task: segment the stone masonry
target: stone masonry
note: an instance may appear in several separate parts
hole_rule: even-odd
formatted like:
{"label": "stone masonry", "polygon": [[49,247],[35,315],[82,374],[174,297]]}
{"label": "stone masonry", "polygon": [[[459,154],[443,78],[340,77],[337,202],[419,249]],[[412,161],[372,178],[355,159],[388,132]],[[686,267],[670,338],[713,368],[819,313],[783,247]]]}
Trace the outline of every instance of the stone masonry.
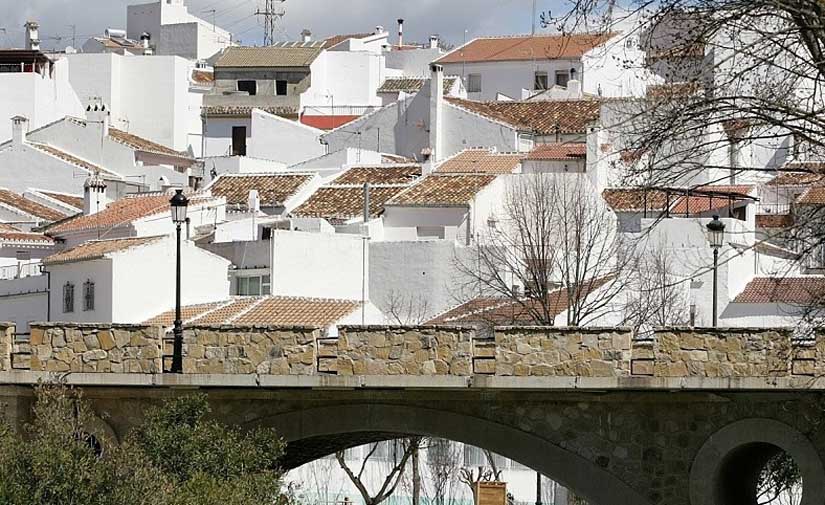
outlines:
{"label": "stone masonry", "polygon": [[13,323],[4,322],[0,322],[0,371],[4,371],[11,370],[11,362],[12,348],[14,337],[15,327]]}

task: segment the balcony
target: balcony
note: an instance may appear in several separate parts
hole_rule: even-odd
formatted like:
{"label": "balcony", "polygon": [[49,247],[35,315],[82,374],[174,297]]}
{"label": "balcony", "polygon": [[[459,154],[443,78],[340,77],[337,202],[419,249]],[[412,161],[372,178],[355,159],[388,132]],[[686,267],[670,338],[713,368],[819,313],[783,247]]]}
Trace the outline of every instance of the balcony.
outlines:
{"label": "balcony", "polygon": [[35,262],[31,263],[22,263],[15,265],[0,267],[0,280],[10,280],[38,276],[42,275],[41,266],[41,262]]}

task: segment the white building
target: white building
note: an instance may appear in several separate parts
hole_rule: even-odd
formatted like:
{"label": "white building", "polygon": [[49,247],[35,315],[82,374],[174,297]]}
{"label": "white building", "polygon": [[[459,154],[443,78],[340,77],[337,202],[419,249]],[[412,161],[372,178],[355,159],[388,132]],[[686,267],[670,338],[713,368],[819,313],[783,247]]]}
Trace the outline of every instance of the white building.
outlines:
{"label": "white building", "polygon": [[232,44],[232,36],[229,32],[190,13],[184,0],[159,0],[154,2],[127,6],[127,25],[126,36],[133,40],[141,40],[142,34],[148,34],[151,38],[153,51],[159,55],[174,55],[193,60],[207,60]]}
{"label": "white building", "polygon": [[644,64],[645,52],[639,49],[637,40],[632,36],[615,33],[596,34],[545,35],[477,38],[455,49],[434,62],[443,66],[446,74],[462,76],[470,99],[489,101],[504,97],[514,100],[521,100],[556,86],[567,88],[574,85],[575,96],[569,98],[578,99],[586,95],[611,97],[622,96],[641,96],[645,93],[646,72],[640,70]]}

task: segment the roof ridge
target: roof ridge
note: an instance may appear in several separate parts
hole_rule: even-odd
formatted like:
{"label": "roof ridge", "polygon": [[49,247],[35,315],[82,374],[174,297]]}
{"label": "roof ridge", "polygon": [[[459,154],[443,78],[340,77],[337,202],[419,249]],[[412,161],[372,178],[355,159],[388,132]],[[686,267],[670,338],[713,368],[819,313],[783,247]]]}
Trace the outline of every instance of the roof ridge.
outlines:
{"label": "roof ridge", "polygon": [[183,322],[186,324],[190,324],[195,323],[199,320],[219,310],[227,307],[236,301],[237,299],[230,298],[230,299],[222,301],[216,302],[216,306]]}

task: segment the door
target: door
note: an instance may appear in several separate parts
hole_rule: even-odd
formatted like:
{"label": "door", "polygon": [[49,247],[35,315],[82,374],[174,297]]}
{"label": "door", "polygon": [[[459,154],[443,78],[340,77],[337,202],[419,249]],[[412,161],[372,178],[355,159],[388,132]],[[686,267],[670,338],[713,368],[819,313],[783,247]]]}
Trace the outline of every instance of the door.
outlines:
{"label": "door", "polygon": [[232,126],[232,156],[246,156],[246,126]]}

